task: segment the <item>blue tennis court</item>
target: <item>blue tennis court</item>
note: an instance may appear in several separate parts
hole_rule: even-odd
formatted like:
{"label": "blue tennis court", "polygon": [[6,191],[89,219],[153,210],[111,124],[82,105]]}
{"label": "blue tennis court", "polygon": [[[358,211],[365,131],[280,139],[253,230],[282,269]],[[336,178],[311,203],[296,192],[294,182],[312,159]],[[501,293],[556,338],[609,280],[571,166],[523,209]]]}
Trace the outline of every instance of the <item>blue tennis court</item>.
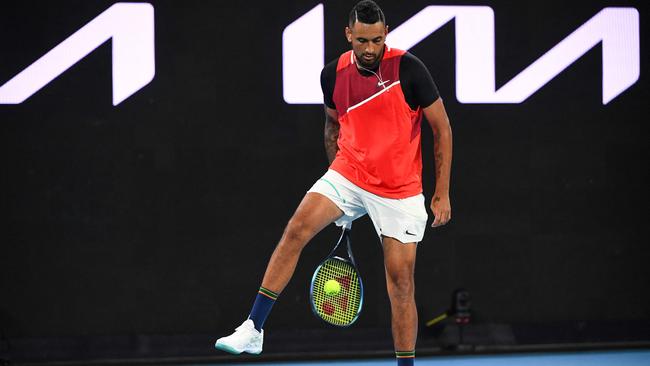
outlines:
{"label": "blue tennis court", "polygon": [[[426,366],[645,366],[650,365],[650,350],[622,350],[620,351],[600,351],[557,353],[538,353],[466,356],[448,356],[418,357],[415,365]],[[316,366],[324,364],[342,366],[395,366],[395,360],[391,358],[383,359],[342,361],[334,360],[301,362],[239,363],[235,365],[243,365],[248,364],[258,366]]]}

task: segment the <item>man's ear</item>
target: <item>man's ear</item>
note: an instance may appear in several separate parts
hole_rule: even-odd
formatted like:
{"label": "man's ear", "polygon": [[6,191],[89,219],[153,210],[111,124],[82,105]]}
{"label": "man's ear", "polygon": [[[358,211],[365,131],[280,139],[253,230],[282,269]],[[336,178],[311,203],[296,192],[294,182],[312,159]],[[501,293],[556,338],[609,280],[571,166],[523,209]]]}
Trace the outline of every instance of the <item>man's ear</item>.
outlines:
{"label": "man's ear", "polygon": [[352,38],[351,29],[347,26],[346,25],[345,31],[345,35],[348,42],[350,43],[352,42]]}

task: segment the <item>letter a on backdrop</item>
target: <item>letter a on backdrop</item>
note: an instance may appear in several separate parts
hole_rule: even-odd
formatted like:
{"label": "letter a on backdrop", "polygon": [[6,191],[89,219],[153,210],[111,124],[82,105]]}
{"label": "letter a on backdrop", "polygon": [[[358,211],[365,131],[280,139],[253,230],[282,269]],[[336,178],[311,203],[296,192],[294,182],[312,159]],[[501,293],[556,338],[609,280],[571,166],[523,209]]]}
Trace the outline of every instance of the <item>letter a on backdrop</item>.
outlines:
{"label": "letter a on backdrop", "polygon": [[154,10],[152,5],[147,3],[116,3],[91,21],[0,87],[0,104],[18,104],[23,102],[105,42],[112,39],[112,61],[113,105],[118,105],[153,80],[155,73],[154,26]]}

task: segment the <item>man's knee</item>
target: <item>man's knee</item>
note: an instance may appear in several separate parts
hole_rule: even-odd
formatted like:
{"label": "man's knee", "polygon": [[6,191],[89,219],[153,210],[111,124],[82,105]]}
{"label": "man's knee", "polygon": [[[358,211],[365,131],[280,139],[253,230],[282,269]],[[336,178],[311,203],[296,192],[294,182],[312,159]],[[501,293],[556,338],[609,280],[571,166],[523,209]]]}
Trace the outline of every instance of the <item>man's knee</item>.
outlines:
{"label": "man's knee", "polygon": [[389,273],[387,277],[387,281],[389,296],[392,302],[396,302],[400,303],[413,301],[414,297],[414,279],[412,273],[405,271],[400,271],[393,273]]}
{"label": "man's knee", "polygon": [[294,216],[289,221],[285,229],[282,242],[287,244],[294,245],[302,246],[314,235],[313,231],[314,231],[306,221],[300,217]]}

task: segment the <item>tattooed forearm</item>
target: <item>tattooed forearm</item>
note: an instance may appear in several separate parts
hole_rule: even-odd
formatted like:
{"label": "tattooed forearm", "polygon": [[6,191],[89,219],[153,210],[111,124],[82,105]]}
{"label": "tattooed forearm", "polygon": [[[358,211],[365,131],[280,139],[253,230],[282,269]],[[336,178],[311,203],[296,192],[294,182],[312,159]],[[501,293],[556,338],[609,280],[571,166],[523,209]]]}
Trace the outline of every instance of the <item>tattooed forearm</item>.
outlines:
{"label": "tattooed forearm", "polygon": [[435,180],[434,203],[436,202],[435,198],[448,199],[450,182],[452,155],[452,132],[450,122],[445,110],[442,100],[440,99],[422,110],[431,127],[433,134],[435,169]]}
{"label": "tattooed forearm", "polygon": [[448,192],[449,188],[449,181],[451,161],[451,129],[447,124],[446,128],[433,128],[435,168],[436,186],[436,192]]}
{"label": "tattooed forearm", "polygon": [[340,125],[335,119],[330,116],[326,114],[325,126],[324,133],[324,142],[327,156],[330,164],[332,163],[335,157],[338,150],[338,146],[337,142],[339,134],[339,129]]}
{"label": "tattooed forearm", "polygon": [[437,129],[434,132],[434,148],[435,168],[435,172],[436,182],[440,181],[443,162],[443,155],[441,150],[440,137],[440,133]]}

